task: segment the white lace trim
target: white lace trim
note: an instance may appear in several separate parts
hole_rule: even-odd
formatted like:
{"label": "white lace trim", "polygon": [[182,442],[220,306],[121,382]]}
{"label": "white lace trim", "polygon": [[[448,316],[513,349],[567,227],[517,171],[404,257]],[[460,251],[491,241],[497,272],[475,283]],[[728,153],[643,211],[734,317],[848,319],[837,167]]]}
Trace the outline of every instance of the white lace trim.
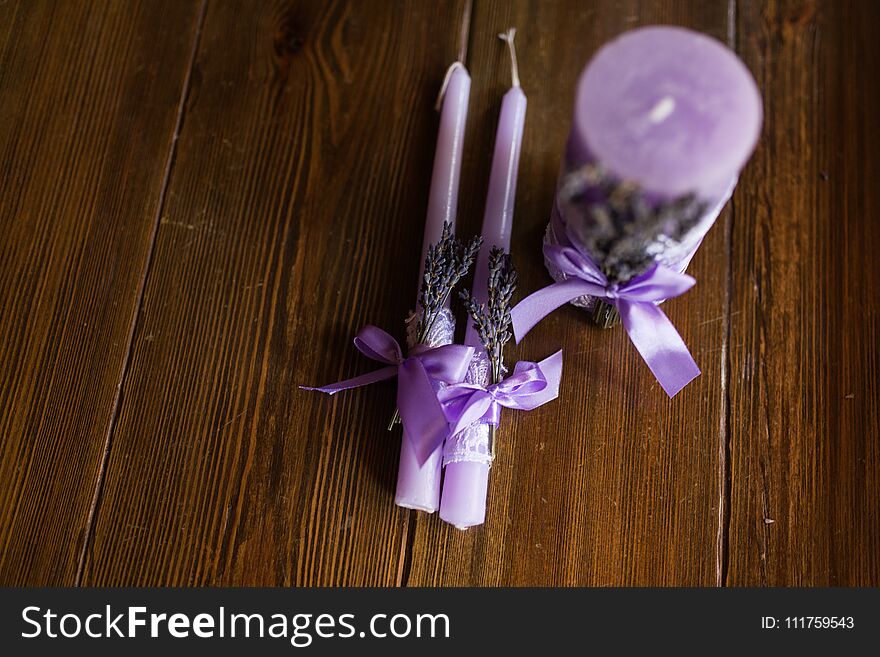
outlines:
{"label": "white lace trim", "polygon": [[[491,465],[492,458],[489,445],[489,424],[476,423],[445,441],[443,452],[443,466],[456,462],[477,462]],[[427,346],[434,347],[452,343],[454,339],[455,319],[451,311],[447,308],[441,311],[430,330],[425,342]],[[490,377],[490,367],[488,358],[483,350],[478,350],[470,363],[466,381],[486,386]],[[413,311],[406,320],[407,343],[410,349],[416,344],[416,336],[418,321],[421,314],[417,311]]]}
{"label": "white lace trim", "polygon": [[[453,343],[454,338],[455,324],[455,318],[449,308],[443,308],[439,313],[430,330],[424,344],[430,347],[435,347]],[[416,342],[418,323],[421,314],[420,311],[412,311],[405,321],[406,327],[407,344],[410,349],[414,347]]]}
{"label": "white lace trim", "polygon": [[[492,460],[489,443],[489,424],[475,423],[447,440],[444,446],[443,457],[443,466],[457,462],[476,462],[491,465]],[[490,370],[489,360],[484,351],[480,350],[475,355],[470,364],[466,381],[484,386],[488,385]]]}

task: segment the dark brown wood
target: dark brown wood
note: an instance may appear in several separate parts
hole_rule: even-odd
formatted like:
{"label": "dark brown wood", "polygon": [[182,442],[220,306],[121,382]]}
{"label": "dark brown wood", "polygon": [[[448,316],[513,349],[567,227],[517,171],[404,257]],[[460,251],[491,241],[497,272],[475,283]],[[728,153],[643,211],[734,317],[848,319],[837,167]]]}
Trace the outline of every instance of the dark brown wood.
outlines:
{"label": "dark brown wood", "polygon": [[[880,5],[866,1],[582,1],[286,2],[0,3],[0,553],[0,585],[263,585],[880,585],[880,317],[880,239],[878,175],[880,96]],[[538,246],[548,218],[579,70],[601,44],[624,30],[647,23],[677,23],[707,32],[736,47],[762,87],[767,117],[762,141],[733,198],[690,266],[700,284],[664,306],[703,370],[702,376],[669,401],[619,327],[602,331],[586,313],[567,307],[540,324],[510,356],[535,360],[564,347],[566,373],[559,401],[532,413],[504,415],[485,526],[463,532],[392,504],[400,432],[386,433],[394,385],[376,386],[330,398],[296,388],[365,372],[373,365],[351,348],[350,337],[367,322],[399,334],[416,292],[417,261],[437,129],[433,100],[449,61],[465,56],[473,77],[460,206],[461,229],[479,231],[501,96],[509,85],[509,59],[496,33],[516,25],[522,84],[529,100],[512,246],[524,294],[548,283]]]}
{"label": "dark brown wood", "polygon": [[880,44],[876,33],[880,12],[877,2],[740,2],[737,32],[740,51],[764,90],[766,118],[762,142],[734,198],[730,453],[731,496],[729,585],[880,585],[880,331],[880,221],[880,168],[877,164],[880,140],[877,118],[880,114]]}
{"label": "dark brown wood", "polygon": [[174,0],[167,2],[0,2],[0,304],[0,581],[0,585],[73,585],[104,453],[150,248],[198,16],[198,6]]}
{"label": "dark brown wood", "polygon": [[377,386],[333,398],[298,390],[299,384],[328,382],[375,367],[352,348],[351,337],[367,321],[400,333],[415,296],[418,255],[437,130],[433,102],[447,65],[457,56],[465,3],[368,3],[315,1],[292,3],[217,2],[209,4],[193,74],[194,79],[145,295],[85,572],[86,584],[396,584],[405,552],[409,514],[392,504],[400,435],[383,430],[393,409],[393,385]]}
{"label": "dark brown wood", "polygon": [[[551,405],[527,414],[505,413],[499,436],[499,453],[491,474],[487,524],[462,532],[442,523],[437,516],[418,515],[408,585],[566,585],[649,584],[714,585],[721,575],[719,514],[723,514],[723,464],[720,454],[720,433],[725,416],[724,363],[728,253],[723,215],[691,265],[700,285],[683,297],[668,302],[665,309],[687,341],[704,374],[670,402],[620,328],[606,331],[595,327],[589,314],[571,307],[554,314],[533,330],[511,357],[539,360],[562,346],[565,354],[565,379],[560,398]],[[570,127],[575,80],[590,56],[604,42],[631,27],[658,22],[680,23],[725,39],[728,31],[727,4],[666,2],[551,3],[535,2],[479,2],[475,5],[469,63],[475,81],[462,204],[466,209],[465,226],[479,231],[500,99],[510,83],[509,59],[497,33],[516,25],[521,80],[529,101],[518,186],[512,250],[526,292],[551,282],[542,263],[539,245],[548,220],[564,143]]]}

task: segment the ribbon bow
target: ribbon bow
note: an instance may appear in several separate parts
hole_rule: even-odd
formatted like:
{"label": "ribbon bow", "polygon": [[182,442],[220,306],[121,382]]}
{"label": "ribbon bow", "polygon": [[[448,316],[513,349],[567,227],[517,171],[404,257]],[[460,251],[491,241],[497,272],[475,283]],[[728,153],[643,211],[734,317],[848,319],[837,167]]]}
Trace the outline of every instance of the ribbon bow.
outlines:
{"label": "ribbon bow", "polygon": [[562,369],[562,350],[539,362],[517,361],[512,375],[498,383],[486,387],[472,383],[457,383],[444,387],[437,394],[450,425],[449,435],[455,435],[472,424],[479,422],[498,425],[501,407],[522,410],[531,410],[557,398]]}
{"label": "ribbon bow", "polygon": [[680,295],[697,283],[694,278],[658,264],[647,272],[623,284],[611,284],[593,261],[574,248],[555,245],[544,245],[544,256],[558,267],[568,278],[540,290],[521,301],[511,312],[513,328],[517,343],[537,323],[556,308],[583,295],[589,295],[605,299],[617,309],[624,327],[632,342],[667,394],[672,397],[700,373],[684,342],[669,319],[655,302]]}
{"label": "ribbon bow", "polygon": [[454,384],[463,381],[474,352],[474,347],[450,344],[431,348],[423,345],[416,346],[405,359],[400,346],[390,334],[373,325],[367,325],[359,331],[354,340],[355,347],[368,358],[387,364],[387,366],[363,375],[321,387],[311,387],[301,386],[302,389],[320,391],[331,395],[343,390],[364,386],[398,376],[397,403],[406,436],[413,444],[417,456],[423,464],[442,443],[448,434],[448,425],[445,414],[436,394],[432,381]]}

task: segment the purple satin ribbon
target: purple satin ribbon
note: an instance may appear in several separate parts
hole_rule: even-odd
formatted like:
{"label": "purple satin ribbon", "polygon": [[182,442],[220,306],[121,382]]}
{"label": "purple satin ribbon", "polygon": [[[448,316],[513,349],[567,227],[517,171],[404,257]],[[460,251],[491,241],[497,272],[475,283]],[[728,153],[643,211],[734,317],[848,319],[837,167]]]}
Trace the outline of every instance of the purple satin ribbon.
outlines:
{"label": "purple satin ribbon", "polygon": [[367,385],[398,376],[397,403],[406,437],[413,445],[422,465],[447,437],[449,429],[444,411],[439,401],[432,381],[455,384],[464,380],[474,352],[474,347],[453,344],[434,347],[416,346],[405,359],[401,347],[393,337],[383,330],[373,325],[368,325],[361,329],[354,339],[355,347],[369,358],[389,365],[369,373],[322,387],[311,387],[301,386],[302,389],[320,391],[331,395],[343,390]]}
{"label": "purple satin ribbon", "polygon": [[555,245],[544,245],[544,257],[559,268],[568,278],[538,291],[521,301],[511,312],[514,334],[518,343],[532,327],[551,312],[562,305],[584,295],[599,297],[614,305],[631,340],[667,394],[672,397],[700,373],[684,342],[669,319],[655,302],[681,295],[695,284],[695,278],[658,264],[647,272],[622,285],[610,284],[597,266],[587,257],[575,248]]}
{"label": "purple satin ribbon", "polygon": [[472,383],[456,383],[445,387],[437,393],[451,427],[449,434],[453,436],[476,422],[498,425],[501,407],[522,410],[531,410],[557,398],[562,370],[562,350],[537,363],[524,361],[517,362],[512,375],[500,382],[486,387]]}

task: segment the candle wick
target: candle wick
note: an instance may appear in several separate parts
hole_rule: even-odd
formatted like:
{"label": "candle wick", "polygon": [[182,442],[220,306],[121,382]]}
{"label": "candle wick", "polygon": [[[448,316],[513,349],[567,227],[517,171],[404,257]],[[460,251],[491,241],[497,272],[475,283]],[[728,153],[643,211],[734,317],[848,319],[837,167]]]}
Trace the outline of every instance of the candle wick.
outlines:
{"label": "candle wick", "polygon": [[666,95],[655,104],[648,114],[648,120],[652,123],[660,123],[670,116],[675,109],[676,105],[675,99],[672,96]]}
{"label": "candle wick", "polygon": [[499,38],[506,42],[510,51],[511,61],[511,68],[512,86],[516,87],[520,87],[520,81],[518,73],[518,69],[516,53],[514,44],[514,40],[516,32],[516,28],[510,27],[507,32],[499,34]]}
{"label": "candle wick", "polygon": [[440,111],[446,91],[454,71],[459,68],[466,70],[462,62],[460,61],[456,61],[451,64],[447,70],[435,103],[435,110]]}

